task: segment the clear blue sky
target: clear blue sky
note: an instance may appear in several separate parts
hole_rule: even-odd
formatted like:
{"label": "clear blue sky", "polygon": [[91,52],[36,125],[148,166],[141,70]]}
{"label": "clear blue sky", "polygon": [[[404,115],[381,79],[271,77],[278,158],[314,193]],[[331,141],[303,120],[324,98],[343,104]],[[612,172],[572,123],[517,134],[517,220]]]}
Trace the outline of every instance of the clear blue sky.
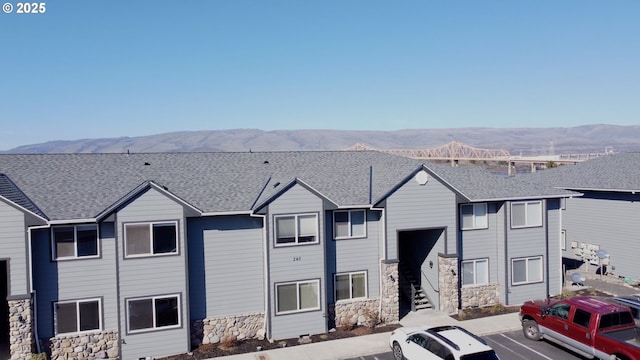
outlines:
{"label": "clear blue sky", "polygon": [[569,127],[591,124],[640,125],[640,0],[516,0],[422,1],[342,0],[338,1],[212,0],[160,1],[132,0],[83,0],[47,1],[45,14],[15,14],[17,1],[1,0],[15,5],[12,14],[0,13],[0,149],[53,140],[147,135],[173,131],[254,128],[265,130],[288,129],[327,129],[392,130],[422,128],[498,127]]}

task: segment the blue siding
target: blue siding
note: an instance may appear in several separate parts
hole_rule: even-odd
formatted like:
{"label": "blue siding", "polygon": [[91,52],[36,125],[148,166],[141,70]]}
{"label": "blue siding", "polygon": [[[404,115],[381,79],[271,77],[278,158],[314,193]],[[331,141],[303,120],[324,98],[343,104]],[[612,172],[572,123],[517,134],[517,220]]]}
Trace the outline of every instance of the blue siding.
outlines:
{"label": "blue siding", "polygon": [[188,239],[190,274],[190,290],[191,316],[193,320],[237,314],[265,312],[264,289],[265,285],[264,264],[264,245],[262,219],[248,216],[219,216],[207,218],[194,218],[188,220]]}
{"label": "blue siding", "polygon": [[504,289],[504,282],[501,270],[505,267],[500,265],[504,260],[505,243],[504,222],[504,215],[503,208],[500,203],[487,203],[488,228],[484,229],[460,230],[461,245],[461,249],[459,254],[462,261],[476,259],[487,258],[489,262],[489,282],[501,284],[500,288]]}
{"label": "blue siding", "polygon": [[[136,359],[142,357],[168,355],[188,352],[190,347],[190,331],[188,305],[187,265],[186,258],[184,210],[182,206],[152,188],[117,213],[117,229],[119,265],[121,336],[125,341],[121,348],[123,359]],[[125,223],[134,222],[155,222],[158,221],[178,221],[178,255],[156,256],[124,259],[124,238],[123,229]],[[166,329],[134,334],[127,334],[126,330],[127,318],[126,300],[131,298],[178,294],[181,298],[180,317],[182,327],[175,329]]]}
{"label": "blue siding", "polygon": [[27,262],[28,255],[25,221],[25,214],[14,207],[0,200],[0,260],[7,260],[8,264],[9,280],[9,296],[24,295],[29,293]]}
{"label": "blue siding", "polygon": [[[614,274],[634,279],[640,279],[640,268],[638,264],[638,258],[640,239],[638,228],[640,220],[640,195],[602,194],[597,198],[592,194],[587,193],[582,197],[571,198],[566,200],[566,209],[563,213],[563,226],[566,231],[567,250],[565,256],[575,258],[573,254],[577,249],[571,249],[571,241],[599,245],[601,249],[605,249],[610,254],[610,262],[609,271],[615,267]],[[596,266],[591,266],[590,271],[595,271]]]}
{"label": "blue siding", "polygon": [[[301,185],[295,185],[269,205],[268,211],[269,256],[269,281],[271,321],[270,336],[276,339],[296,337],[300,335],[322,333],[327,330],[326,313],[326,295],[325,246],[323,201]],[[275,284],[279,283],[313,279],[320,279],[320,310],[282,315],[276,315],[275,298]],[[274,228],[273,223],[275,215],[301,213],[317,213],[319,226],[319,244],[313,244],[283,247],[274,247]]]}

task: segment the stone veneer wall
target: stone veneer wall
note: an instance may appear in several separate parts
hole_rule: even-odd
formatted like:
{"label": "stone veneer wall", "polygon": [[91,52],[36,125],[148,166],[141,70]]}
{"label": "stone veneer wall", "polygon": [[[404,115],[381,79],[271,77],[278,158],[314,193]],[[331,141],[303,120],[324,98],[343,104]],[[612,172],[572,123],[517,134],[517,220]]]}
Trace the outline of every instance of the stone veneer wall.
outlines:
{"label": "stone veneer wall", "polygon": [[333,308],[335,323],[337,327],[348,326],[374,326],[380,324],[379,307],[379,299],[366,299],[364,300],[355,300],[336,303]]}
{"label": "stone veneer wall", "polygon": [[49,339],[50,356],[51,360],[64,359],[84,359],[88,360],[103,359],[119,359],[119,337],[117,332],[113,331],[100,332],[72,335],[67,336],[63,335],[57,336]]}
{"label": "stone veneer wall", "polygon": [[193,321],[191,325],[191,341],[193,346],[198,346],[202,344],[216,343],[255,338],[264,339],[265,335],[264,320],[264,314],[260,313],[231,316]]}
{"label": "stone veneer wall", "polygon": [[488,284],[486,285],[482,285],[467,287],[463,287],[461,290],[461,295],[462,309],[473,307],[482,307],[495,305],[499,304],[499,284]]}
{"label": "stone veneer wall", "polygon": [[439,310],[447,314],[456,314],[458,311],[458,265],[457,257],[453,256],[451,257],[440,255],[438,259],[439,272],[440,308]]}
{"label": "stone veneer wall", "polygon": [[389,262],[383,261],[381,265],[382,267],[382,287],[381,291],[382,293],[381,300],[382,304],[381,308],[380,321],[383,323],[393,323],[399,321],[399,291],[398,262]]}
{"label": "stone veneer wall", "polygon": [[34,345],[34,339],[32,326],[33,318],[33,314],[30,297],[25,299],[8,300],[9,316],[9,328],[10,360],[19,359],[28,359],[32,353]]}

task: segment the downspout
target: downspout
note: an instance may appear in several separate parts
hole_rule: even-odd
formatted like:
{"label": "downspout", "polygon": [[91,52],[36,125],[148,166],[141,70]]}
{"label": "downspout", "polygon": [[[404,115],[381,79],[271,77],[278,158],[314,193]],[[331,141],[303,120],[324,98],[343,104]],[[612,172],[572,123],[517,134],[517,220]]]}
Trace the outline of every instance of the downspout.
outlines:
{"label": "downspout", "polygon": [[267,325],[269,322],[269,284],[268,261],[268,250],[267,227],[267,216],[258,214],[251,214],[250,217],[257,217],[262,219],[263,224],[262,228],[263,236],[263,260],[264,282],[264,314],[263,329],[265,338],[269,338],[267,337],[267,329],[271,328]]}
{"label": "downspout", "polygon": [[546,256],[545,254],[546,260],[546,277],[545,281],[546,285],[546,298],[550,298],[550,286],[549,279],[550,275],[549,270],[550,272],[550,267],[549,262],[550,264],[549,253],[550,252],[549,245],[549,223],[548,202],[545,198],[542,203],[544,204],[545,224],[545,240]]}
{"label": "downspout", "polygon": [[504,278],[505,282],[505,288],[507,289],[505,292],[505,305],[510,305],[509,296],[511,289],[511,284],[509,280],[509,276],[511,269],[509,265],[508,249],[509,245],[509,240],[508,236],[509,230],[509,219],[511,215],[511,202],[506,201],[503,206],[505,206],[503,219],[504,225],[504,238],[505,246],[504,244],[505,266]]}

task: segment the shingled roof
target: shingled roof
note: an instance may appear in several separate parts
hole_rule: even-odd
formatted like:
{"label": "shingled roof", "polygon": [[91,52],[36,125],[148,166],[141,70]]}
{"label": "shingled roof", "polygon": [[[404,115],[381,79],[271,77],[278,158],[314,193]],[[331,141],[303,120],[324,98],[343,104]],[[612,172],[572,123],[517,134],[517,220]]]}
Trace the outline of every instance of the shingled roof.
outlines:
{"label": "shingled roof", "polygon": [[[422,168],[444,182],[461,196],[469,201],[566,196],[568,192],[537,184],[532,185],[515,178],[498,177],[479,167],[453,167],[441,164],[429,163],[374,151],[314,151],[308,152],[184,153],[76,154],[0,154],[0,173],[5,174],[27,196],[23,198],[14,197],[9,200],[28,205],[30,210],[38,211],[52,220],[93,219],[140,187],[153,182],[205,214],[244,212],[251,212],[277,195],[288,184],[299,181],[341,207],[369,206],[389,195],[401,184]],[[0,187],[0,195],[12,193],[8,187]]]}
{"label": "shingled roof", "polygon": [[640,192],[640,153],[621,153],[613,155],[604,156],[572,165],[564,165],[553,169],[549,169],[525,176],[524,180],[535,183],[541,186],[552,186],[561,189],[566,189],[580,191],[602,191],[625,192]]}

